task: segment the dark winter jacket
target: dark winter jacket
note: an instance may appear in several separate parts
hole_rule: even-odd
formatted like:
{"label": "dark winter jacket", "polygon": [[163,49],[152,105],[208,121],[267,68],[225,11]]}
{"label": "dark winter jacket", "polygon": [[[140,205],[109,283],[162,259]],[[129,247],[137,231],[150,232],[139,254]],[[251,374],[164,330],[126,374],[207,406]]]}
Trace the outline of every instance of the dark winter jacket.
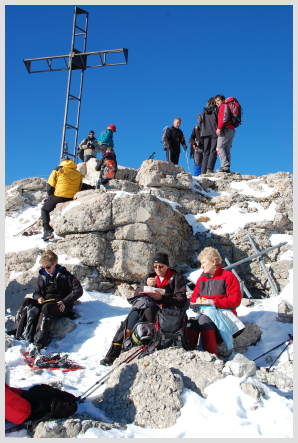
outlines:
{"label": "dark winter jacket", "polygon": [[17,425],[23,423],[31,413],[31,407],[30,403],[26,399],[22,397],[24,391],[22,389],[10,387],[9,385],[5,384],[5,419]]}
{"label": "dark winter jacket", "polygon": [[[186,281],[184,277],[175,270],[171,269],[174,273],[164,288],[165,289],[165,293],[162,298],[158,303],[165,307],[175,306],[179,308],[183,308],[186,304],[187,300],[186,293]],[[135,290],[134,297],[128,300],[129,302],[135,298],[139,296],[143,296],[143,294],[138,294],[143,291],[145,286],[147,285],[147,278],[154,278],[158,275],[154,272],[151,272],[146,275],[143,280],[140,284]]]}
{"label": "dark winter jacket", "polygon": [[83,289],[80,283],[66,268],[61,266],[57,264],[56,271],[54,275],[47,274],[43,268],[40,269],[37,281],[34,287],[33,299],[38,300],[41,296],[45,299],[54,299],[58,301],[62,300],[65,306],[72,308],[75,301],[83,295]]}
{"label": "dark winter jacket", "polygon": [[115,178],[115,175],[117,171],[117,166],[116,155],[113,153],[109,152],[105,152],[102,157],[102,158],[97,164],[95,167],[95,171],[100,171],[103,165],[104,167],[102,177],[101,176],[102,179],[107,178]]}
{"label": "dark winter jacket", "polygon": [[164,150],[168,149],[165,147],[169,145],[171,150],[173,151],[180,152],[180,143],[184,146],[186,146],[185,139],[182,130],[179,129],[172,126],[165,131],[164,138]]}
{"label": "dark winter jacket", "polygon": [[216,308],[223,309],[230,309],[237,316],[236,309],[240,304],[242,297],[239,282],[235,275],[232,272],[222,269],[220,263],[212,277],[208,274],[202,273],[197,282],[194,290],[192,294],[190,302],[195,303],[198,297],[205,298],[209,298],[213,299]]}
{"label": "dark winter jacket", "polygon": [[192,132],[191,136],[189,140],[189,144],[195,146],[195,152],[201,152],[203,148],[203,141],[200,136],[200,130],[198,125],[196,126],[195,126]]}
{"label": "dark winter jacket", "polygon": [[200,129],[200,135],[201,137],[212,136],[216,136],[216,132],[218,121],[218,109],[216,105],[212,105],[212,106],[204,108],[202,113],[200,117],[200,121],[199,125]]}

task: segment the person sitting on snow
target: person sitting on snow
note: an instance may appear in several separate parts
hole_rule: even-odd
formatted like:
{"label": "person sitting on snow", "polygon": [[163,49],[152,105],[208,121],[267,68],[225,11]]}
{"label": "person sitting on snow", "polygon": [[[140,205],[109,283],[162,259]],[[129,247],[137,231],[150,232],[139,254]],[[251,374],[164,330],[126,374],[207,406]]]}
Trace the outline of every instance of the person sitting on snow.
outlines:
{"label": "person sitting on snow", "polygon": [[[237,316],[236,308],[240,305],[242,297],[239,281],[232,272],[222,269],[221,264],[221,257],[217,249],[212,247],[207,247],[199,254],[198,259],[201,263],[201,267],[203,271],[197,282],[190,301],[190,307],[212,306],[218,309],[230,309],[234,315]],[[189,326],[187,331],[191,348],[195,349],[197,345],[199,333],[201,333],[202,345],[203,349],[211,353],[215,353],[217,345],[222,342],[221,336],[215,323],[206,315],[202,313],[197,320],[189,318],[188,322]]]}
{"label": "person sitting on snow", "polygon": [[[167,254],[159,252],[154,255],[153,262],[154,271],[147,274],[135,291],[134,296],[127,301],[133,305],[132,309],[125,320],[121,324],[112,340],[112,344],[107,353],[104,359],[99,364],[107,366],[112,365],[115,359],[119,357],[123,341],[129,337],[133,328],[137,322],[155,322],[156,315],[160,307],[165,308],[175,306],[182,309],[186,304],[186,281],[184,277],[175,270],[169,267],[169,259]],[[150,286],[166,290],[163,295],[156,291],[155,295],[150,292],[150,296],[141,294],[144,290],[144,286]]]}
{"label": "person sitting on snow", "polygon": [[101,171],[99,175],[98,181],[96,187],[96,189],[105,189],[104,186],[108,181],[114,179],[117,171],[117,165],[116,156],[113,149],[114,148],[108,147],[105,153],[103,153],[102,159],[99,161],[95,167],[96,172],[97,171]]}
{"label": "person sitting on snow", "polygon": [[41,213],[44,232],[42,239],[46,241],[53,237],[53,229],[50,225],[50,212],[53,211],[58,203],[63,203],[72,200],[76,193],[82,190],[83,178],[82,174],[77,169],[77,165],[66,156],[61,158],[61,164],[53,170],[47,182],[47,189],[48,197],[41,209]]}
{"label": "person sitting on snow", "polygon": [[23,308],[27,306],[27,324],[24,332],[22,332],[23,327],[20,320],[19,328],[16,332],[16,337],[22,334],[26,340],[33,342],[35,346],[39,349],[47,345],[51,324],[53,318],[59,318],[68,316],[73,306],[74,302],[80,298],[83,293],[83,289],[79,281],[64,267],[58,264],[58,256],[52,251],[48,250],[42,254],[41,261],[42,265],[36,282],[34,288],[33,298],[24,298],[16,315],[16,319],[18,319],[18,313],[23,312]]}

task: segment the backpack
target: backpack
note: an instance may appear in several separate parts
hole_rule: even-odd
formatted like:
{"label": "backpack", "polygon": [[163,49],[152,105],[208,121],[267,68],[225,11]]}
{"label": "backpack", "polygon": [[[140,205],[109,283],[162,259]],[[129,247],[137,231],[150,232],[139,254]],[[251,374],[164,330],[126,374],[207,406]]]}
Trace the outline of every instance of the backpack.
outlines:
{"label": "backpack", "polygon": [[[147,322],[137,322],[133,328],[129,337],[124,339],[121,350],[125,352],[129,350],[134,346],[138,346],[152,342],[155,340],[157,331],[156,330],[155,323]],[[126,327],[125,329],[125,336],[126,334]]]}
{"label": "backpack", "polygon": [[23,338],[29,342],[33,342],[33,339],[38,319],[38,315],[40,311],[39,307],[37,306],[37,302],[33,299],[26,299],[26,304],[24,305],[22,304],[18,310],[15,317],[16,329],[15,338],[18,339]]}
{"label": "backpack", "polygon": [[241,124],[242,110],[241,106],[236,98],[232,97],[230,97],[225,100],[225,101],[230,111],[230,122],[234,127],[238,127]]}
{"label": "backpack", "polygon": [[191,349],[189,342],[187,331],[187,316],[185,311],[173,306],[174,307],[160,309],[157,314],[157,320],[155,325],[156,331],[157,329],[156,337],[154,341],[149,348],[155,348],[158,350],[165,349],[169,347],[183,347],[186,351]]}
{"label": "backpack", "polygon": [[84,150],[82,149],[78,149],[77,152],[77,156],[80,160],[84,161]]}
{"label": "backpack", "polygon": [[114,178],[114,170],[113,170],[115,165],[115,161],[111,159],[105,159],[105,167],[103,172],[103,176],[106,178]]}
{"label": "backpack", "polygon": [[166,128],[165,126],[163,130],[162,141],[163,145],[163,149],[166,150],[165,143],[165,133],[168,128],[170,128],[170,132],[172,133],[172,127],[170,126],[166,126]]}

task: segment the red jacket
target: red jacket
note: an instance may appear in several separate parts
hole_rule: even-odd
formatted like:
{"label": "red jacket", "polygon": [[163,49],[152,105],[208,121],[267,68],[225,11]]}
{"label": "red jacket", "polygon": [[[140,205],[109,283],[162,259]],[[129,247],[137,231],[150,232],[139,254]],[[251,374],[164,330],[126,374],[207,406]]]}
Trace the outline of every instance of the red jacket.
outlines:
{"label": "red jacket", "polygon": [[206,274],[202,273],[197,282],[194,290],[192,294],[190,302],[195,303],[198,297],[205,298],[212,298],[217,309],[230,309],[236,316],[237,314],[235,308],[240,305],[242,297],[239,282],[233,273],[222,269],[221,265],[219,264],[215,272],[211,278]]}
{"label": "red jacket", "polygon": [[216,128],[221,130],[225,124],[226,122],[226,127],[229,129],[233,129],[235,132],[235,130],[234,126],[230,123],[230,111],[228,106],[226,103],[222,103],[219,108],[218,119],[218,128]]}
{"label": "red jacket", "polygon": [[22,397],[22,389],[15,388],[8,386],[10,385],[5,384],[5,419],[17,425],[25,421],[27,417],[31,414],[31,406],[29,402]]}

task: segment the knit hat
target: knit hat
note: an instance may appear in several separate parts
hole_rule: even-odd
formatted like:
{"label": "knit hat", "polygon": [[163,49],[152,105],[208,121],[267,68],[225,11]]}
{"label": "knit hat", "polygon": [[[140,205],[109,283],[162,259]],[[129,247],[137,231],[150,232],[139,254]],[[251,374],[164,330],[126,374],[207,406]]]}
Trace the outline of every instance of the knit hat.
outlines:
{"label": "knit hat", "polygon": [[112,125],[108,126],[108,129],[114,130],[115,133],[116,131],[116,126],[115,125]]}
{"label": "knit hat", "polygon": [[168,255],[164,253],[156,253],[153,260],[155,262],[153,263],[158,263],[163,264],[167,266],[169,266],[169,262]]}

